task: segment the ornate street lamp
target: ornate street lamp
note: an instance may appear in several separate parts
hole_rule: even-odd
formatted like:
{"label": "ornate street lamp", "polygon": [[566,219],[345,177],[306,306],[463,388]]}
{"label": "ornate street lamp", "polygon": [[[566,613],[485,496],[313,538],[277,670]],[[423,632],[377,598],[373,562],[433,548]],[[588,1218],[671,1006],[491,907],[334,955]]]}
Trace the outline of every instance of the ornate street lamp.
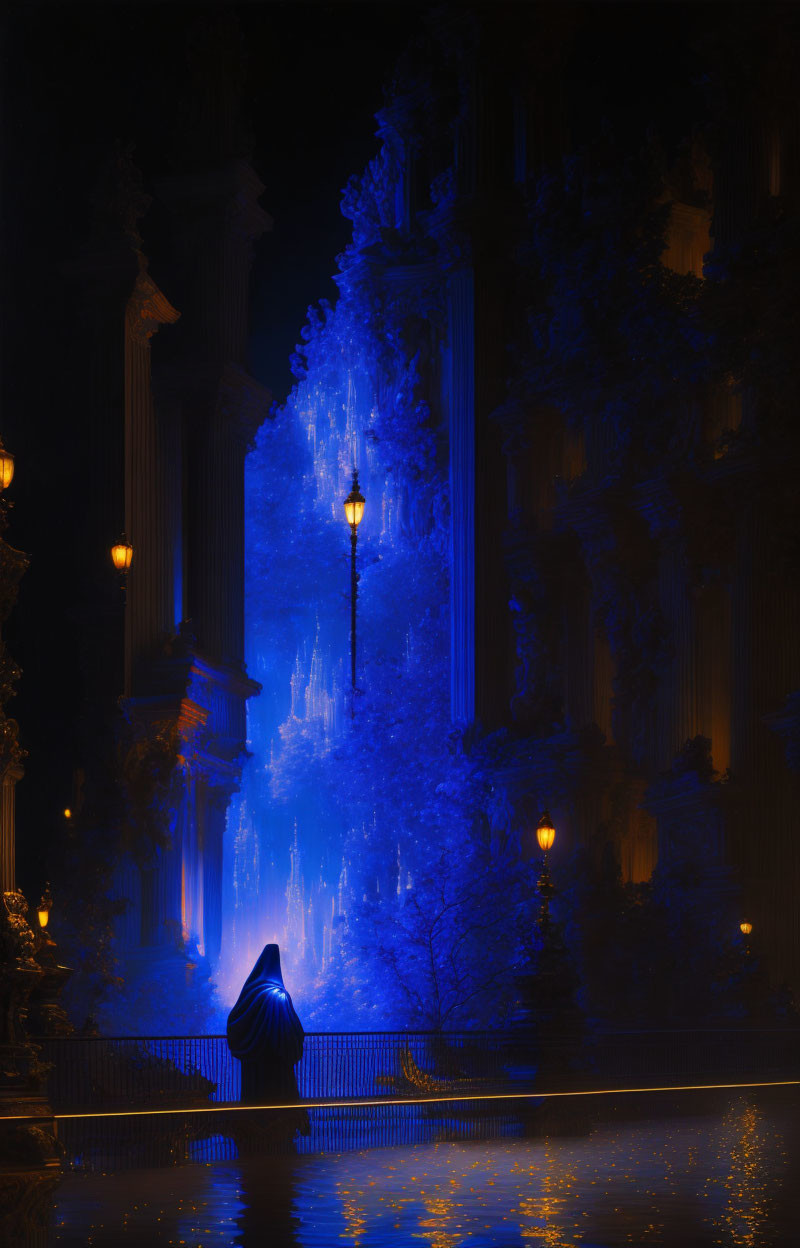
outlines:
{"label": "ornate street lamp", "polygon": [[4,448],[1,437],[0,440],[0,491],[3,491],[10,485],[14,475],[15,465],[14,456]]}
{"label": "ornate street lamp", "polygon": [[350,637],[352,698],[351,715],[355,716],[356,667],[356,622],[357,588],[358,577],[356,571],[357,528],[364,514],[365,500],[359,489],[358,472],[354,467],[351,491],[344,501],[345,516],[351,531],[351,624]]}
{"label": "ornate street lamp", "polygon": [[537,842],[543,854],[542,868],[539,877],[538,890],[542,899],[542,906],[541,923],[545,928],[549,921],[549,902],[553,891],[548,866],[548,851],[552,848],[555,837],[555,828],[548,811],[545,811],[541,817],[536,829]]}
{"label": "ornate street lamp", "polygon": [[745,920],[740,923],[739,927],[744,939],[744,951],[745,955],[750,955],[750,940],[749,938],[753,929],[753,924],[749,921]]}
{"label": "ornate street lamp", "polygon": [[42,930],[47,927],[49,920],[49,916],[54,904],[50,891],[50,886],[47,882],[44,892],[37,908],[37,912],[39,925]]}
{"label": "ornate street lamp", "polygon": [[537,840],[540,848],[545,854],[551,849],[555,838],[555,829],[548,811],[545,811],[539,821],[536,831]]}
{"label": "ornate street lamp", "polygon": [[122,590],[122,600],[125,607],[127,604],[127,574],[131,566],[133,558],[133,547],[123,532],[119,541],[111,547],[110,552],[112,563],[119,576]]}
{"label": "ornate street lamp", "polygon": [[117,572],[124,576],[130,568],[133,557],[133,548],[124,533],[119,542],[112,546],[110,552],[113,565]]}

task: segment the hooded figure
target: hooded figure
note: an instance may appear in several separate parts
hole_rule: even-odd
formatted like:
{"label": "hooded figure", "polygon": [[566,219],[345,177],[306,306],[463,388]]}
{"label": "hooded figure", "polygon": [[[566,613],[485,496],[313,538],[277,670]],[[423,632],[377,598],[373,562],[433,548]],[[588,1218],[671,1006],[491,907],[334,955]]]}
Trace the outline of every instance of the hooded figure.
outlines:
{"label": "hooded figure", "polygon": [[227,1021],[227,1038],[231,1053],[242,1063],[242,1102],[255,1102],[279,1099],[297,1099],[298,1091],[294,1068],[302,1056],[304,1032],[282,978],[278,944],[267,944],[244,985]]}

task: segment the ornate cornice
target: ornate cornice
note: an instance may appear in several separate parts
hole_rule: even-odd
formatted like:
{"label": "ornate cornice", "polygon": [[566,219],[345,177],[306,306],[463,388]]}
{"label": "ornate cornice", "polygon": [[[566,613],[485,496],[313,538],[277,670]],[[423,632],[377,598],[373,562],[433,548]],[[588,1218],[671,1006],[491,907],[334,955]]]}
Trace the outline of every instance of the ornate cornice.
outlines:
{"label": "ornate cornice", "polygon": [[126,324],[132,340],[142,345],[147,345],[149,340],[162,324],[173,324],[179,319],[180,313],[174,308],[147,271],[147,261],[141,252],[138,252],[139,271],[127,305]]}
{"label": "ornate cornice", "polygon": [[240,774],[241,764],[246,755],[245,742],[235,729],[242,702],[260,693],[261,686],[241,669],[217,663],[195,649],[186,636],[179,636],[171,643],[166,656],[147,665],[147,685],[152,692],[150,696],[128,699],[125,704],[126,716],[142,725],[147,735],[170,733],[174,735],[184,764],[195,766],[200,764],[212,773],[216,769],[227,782]]}
{"label": "ornate cornice", "polygon": [[272,393],[253,378],[242,368],[229,362],[224,368],[218,385],[216,408],[218,415],[244,449],[249,449],[252,445],[258,430],[270,411],[272,400]]}
{"label": "ornate cornice", "polygon": [[230,230],[249,243],[272,229],[273,220],[257,201],[266,189],[250,164],[242,159],[236,159],[213,168],[160,180],[156,188],[159,197],[177,213],[196,217],[198,208],[216,212],[222,203]]}
{"label": "ornate cornice", "polygon": [[187,410],[202,413],[202,418],[211,418],[246,451],[251,447],[257,431],[270,412],[273,400],[271,391],[253,378],[239,365],[230,362],[222,366],[186,359],[167,368],[157,368],[154,386],[155,394],[160,402],[186,404]]}

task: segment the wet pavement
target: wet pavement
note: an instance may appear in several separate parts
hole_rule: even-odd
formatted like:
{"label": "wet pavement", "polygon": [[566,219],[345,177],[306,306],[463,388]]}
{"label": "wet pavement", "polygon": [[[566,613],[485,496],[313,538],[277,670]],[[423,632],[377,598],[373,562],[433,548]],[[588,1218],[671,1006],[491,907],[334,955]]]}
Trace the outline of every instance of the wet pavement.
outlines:
{"label": "wet pavement", "polygon": [[99,1174],[68,1173],[57,1192],[50,1241],[53,1246],[90,1245],[97,1248],[126,1245],[252,1248],[350,1248],[403,1248],[508,1248],[512,1245],[572,1246],[663,1245],[769,1248],[800,1243],[799,1088],[603,1099],[592,1106],[549,1106],[545,1114],[493,1123],[494,1139],[435,1139],[453,1133],[453,1124],[427,1116],[424,1142],[302,1155],[248,1156],[230,1160]]}

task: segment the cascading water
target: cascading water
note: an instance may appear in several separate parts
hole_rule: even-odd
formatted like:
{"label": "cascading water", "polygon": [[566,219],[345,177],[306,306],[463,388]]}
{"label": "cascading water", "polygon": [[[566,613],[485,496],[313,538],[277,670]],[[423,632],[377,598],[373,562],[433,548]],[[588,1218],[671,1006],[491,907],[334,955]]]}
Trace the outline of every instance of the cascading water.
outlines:
{"label": "cascading water", "polygon": [[[465,751],[462,733],[451,719],[451,534],[447,386],[451,361],[448,310],[449,235],[415,239],[423,262],[404,246],[404,138],[387,124],[378,156],[346,190],[341,210],[353,221],[352,242],[340,259],[338,304],[311,310],[294,368],[297,382],[285,405],[263,424],[246,470],[247,596],[247,668],[264,688],[249,704],[250,763],[228,818],[222,954],[216,976],[223,1004],[231,1002],[265,942],[280,942],[287,980],[305,1022],[325,1028],[464,1025],[494,1018],[511,974],[518,840],[493,841],[492,827],[508,825],[507,803],[493,799],[481,750]],[[350,535],[342,507],[356,467],[367,507],[358,530],[358,660],[355,695],[350,693]],[[438,212],[456,193],[452,172],[430,188]],[[472,541],[471,533],[457,534],[461,549]]]}
{"label": "cascading water", "polygon": [[[445,586],[441,539],[437,585],[429,580],[424,610],[419,606],[420,574],[430,557],[430,536],[411,534],[401,521],[409,506],[409,486],[382,462],[376,387],[357,345],[339,328],[346,315],[328,312],[310,349],[313,366],[297,384],[284,408],[264,425],[247,469],[248,576],[247,581],[248,667],[264,690],[250,705],[249,746],[252,753],[242,789],[229,811],[223,949],[217,979],[223,1003],[233,999],[264,943],[280,942],[288,979],[299,1003],[307,1005],[332,964],[351,905],[371,890],[394,894],[410,879],[397,843],[402,830],[383,824],[372,792],[381,775],[364,775],[363,717],[387,719],[396,696],[406,701],[414,691],[403,677],[413,665],[419,644],[426,646],[426,663],[446,668]],[[356,465],[367,501],[358,536],[359,604],[357,689],[353,699],[349,676],[349,532],[342,505]],[[354,836],[391,846],[373,881],[363,880],[363,859],[356,867],[347,844]],[[447,702],[446,679],[438,692],[427,686],[426,699]]]}

